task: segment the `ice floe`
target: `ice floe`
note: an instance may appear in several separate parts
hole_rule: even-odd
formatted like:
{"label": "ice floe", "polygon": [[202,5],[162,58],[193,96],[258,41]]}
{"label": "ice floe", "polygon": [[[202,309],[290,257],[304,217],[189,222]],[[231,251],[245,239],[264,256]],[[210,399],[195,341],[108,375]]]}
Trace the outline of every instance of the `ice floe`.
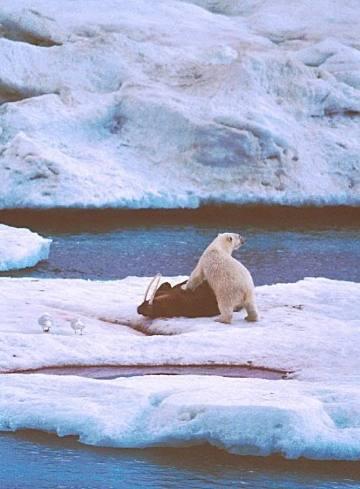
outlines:
{"label": "ice floe", "polygon": [[16,228],[0,224],[0,271],[5,271],[35,266],[39,261],[47,259],[49,254],[51,239],[43,238],[39,234],[32,232],[28,229],[24,228]]}
{"label": "ice floe", "polygon": [[234,203],[329,204],[359,204],[360,134],[359,114],[360,110],[358,29],[360,12],[357,0],[345,0],[341,5],[335,0],[299,0],[295,5],[285,1],[169,0],[103,0],[100,12],[97,1],[86,0],[54,2],[43,0],[3,0],[0,15],[0,99],[4,102],[0,109],[0,208],[19,207],[101,207],[154,208],[195,207],[208,202]]}
{"label": "ice floe", "polygon": [[[360,339],[360,284],[319,278],[309,278],[296,283],[256,287],[261,320],[252,324],[245,322],[243,312],[235,313],[233,325],[222,325],[209,318],[188,319],[182,318],[147,320],[136,313],[136,306],[142,302],[147,278],[131,277],[124,280],[102,282],[62,279],[0,278],[0,291],[2,298],[0,305],[1,324],[0,357],[0,368],[2,372],[53,366],[76,365],[108,365],[221,364],[250,365],[294,371],[297,378],[310,380],[332,379],[334,375],[352,378],[359,373],[358,347]],[[54,323],[51,334],[43,334],[37,320],[44,313],[50,314]],[[70,321],[75,318],[83,322],[86,328],[82,336],[75,336]],[[181,281],[183,277],[170,279],[174,282]]]}
{"label": "ice floe", "polygon": [[[136,315],[136,305],[142,301],[147,278],[130,277],[121,281],[105,282],[57,279],[0,279],[0,370],[0,430],[36,429],[54,432],[60,435],[76,435],[85,443],[103,446],[130,447],[170,446],[209,443],[237,454],[266,455],[278,453],[290,458],[305,457],[317,459],[355,460],[360,458],[360,375],[358,349],[360,338],[360,284],[310,277],[297,283],[257,287],[258,303],[262,318],[258,323],[248,324],[239,311],[232,325],[218,324],[211,318],[187,319],[183,318],[148,320]],[[167,365],[248,365],[293,371],[290,380],[231,379],[215,376],[150,376],[138,378],[103,380],[6,372],[50,366],[85,365]],[[43,333],[36,319],[44,313],[50,314],[54,323],[50,333]],[[82,336],[74,334],[69,322],[78,317],[86,327]],[[172,282],[182,281],[183,277],[175,277]]]}
{"label": "ice floe", "polygon": [[280,454],[290,458],[305,457],[315,459],[355,460],[360,458],[360,393],[357,386],[344,385],[340,382],[327,384],[292,381],[274,381],[258,379],[232,379],[220,377],[192,376],[153,376],[103,381],[73,377],[14,374],[0,377],[0,430],[37,429],[56,433],[60,436],[75,435],[84,443],[95,445],[131,448],[135,447],[178,446],[209,443],[233,453],[245,455],[261,455]]}

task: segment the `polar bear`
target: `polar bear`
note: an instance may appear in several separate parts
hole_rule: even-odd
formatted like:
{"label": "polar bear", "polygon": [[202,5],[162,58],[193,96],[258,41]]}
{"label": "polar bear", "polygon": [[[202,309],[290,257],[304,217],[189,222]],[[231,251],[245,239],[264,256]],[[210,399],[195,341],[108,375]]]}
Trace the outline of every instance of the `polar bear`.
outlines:
{"label": "polar bear", "polygon": [[199,260],[197,265],[191,274],[185,288],[191,290],[196,288],[206,279],[215,294],[221,315],[216,321],[230,324],[234,310],[240,310],[243,306],[247,312],[246,320],[251,321],[258,321],[258,313],[255,301],[254,283],[248,270],[238,261],[232,257],[233,250],[238,249],[245,241],[239,234],[233,233],[220,233],[205,250]]}

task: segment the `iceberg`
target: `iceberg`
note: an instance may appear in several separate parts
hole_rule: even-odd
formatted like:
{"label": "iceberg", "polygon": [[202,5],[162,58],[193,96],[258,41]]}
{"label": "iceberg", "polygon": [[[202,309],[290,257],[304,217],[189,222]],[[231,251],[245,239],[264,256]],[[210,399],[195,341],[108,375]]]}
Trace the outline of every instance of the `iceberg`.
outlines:
{"label": "iceberg", "polygon": [[15,228],[0,224],[0,271],[3,271],[26,268],[35,266],[40,261],[48,258],[51,243],[51,239],[44,238],[26,228]]}
{"label": "iceberg", "polygon": [[310,10],[308,0],[298,0],[295,8],[286,1],[166,0],[103,0],[100,13],[96,0],[77,0],[75,9],[72,1],[50,2],[43,0],[3,0],[0,15],[0,127],[0,208],[51,208],[55,207],[96,208],[194,208],[206,204],[360,205],[360,61],[358,47],[359,8],[357,0],[345,0],[340,7],[334,0],[319,0]]}

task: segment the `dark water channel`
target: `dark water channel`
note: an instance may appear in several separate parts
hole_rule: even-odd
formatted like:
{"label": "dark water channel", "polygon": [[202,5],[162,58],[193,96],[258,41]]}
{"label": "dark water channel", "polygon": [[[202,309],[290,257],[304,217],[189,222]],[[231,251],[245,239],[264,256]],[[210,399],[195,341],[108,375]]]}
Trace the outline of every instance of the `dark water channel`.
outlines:
{"label": "dark water channel", "polygon": [[25,225],[53,239],[49,260],[41,263],[32,269],[12,272],[11,276],[21,276],[81,278],[104,280],[123,278],[129,275],[152,276],[159,272],[165,275],[186,275],[190,273],[202,251],[217,234],[225,231],[238,232],[246,238],[246,244],[235,254],[252,272],[256,284],[260,285],[281,282],[293,282],[308,276],[321,276],[340,280],[360,281],[360,246],[359,242],[360,216],[353,209],[338,216],[335,209],[323,214],[276,212],[270,215],[259,211],[220,210],[214,209],[203,214],[199,213],[159,212],[151,214],[137,213],[97,213],[31,214],[27,218],[20,214],[0,215],[0,220],[17,225]]}

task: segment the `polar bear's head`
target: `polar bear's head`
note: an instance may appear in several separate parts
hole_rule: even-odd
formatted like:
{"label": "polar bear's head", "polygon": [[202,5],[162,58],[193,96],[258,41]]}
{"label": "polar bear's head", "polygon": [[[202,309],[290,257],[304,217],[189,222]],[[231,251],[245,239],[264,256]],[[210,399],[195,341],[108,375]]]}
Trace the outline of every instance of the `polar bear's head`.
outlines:
{"label": "polar bear's head", "polygon": [[239,234],[233,233],[221,233],[217,236],[216,240],[221,246],[221,248],[231,253],[245,243],[245,239],[241,236]]}

